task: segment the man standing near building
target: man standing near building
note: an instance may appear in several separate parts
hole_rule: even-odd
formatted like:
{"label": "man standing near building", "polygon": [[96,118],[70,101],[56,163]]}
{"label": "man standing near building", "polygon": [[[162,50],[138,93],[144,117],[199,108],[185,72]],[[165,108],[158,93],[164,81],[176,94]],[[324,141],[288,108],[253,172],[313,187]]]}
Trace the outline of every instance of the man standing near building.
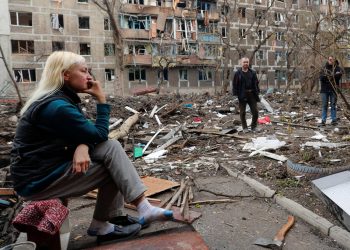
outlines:
{"label": "man standing near building", "polygon": [[336,110],[337,94],[336,94],[342,74],[341,68],[336,64],[334,58],[329,55],[328,60],[323,68],[320,73],[321,89],[320,91],[322,100],[322,107],[321,124],[323,127],[326,123],[328,107],[328,102],[330,102],[331,108],[331,115],[332,125],[337,125]]}
{"label": "man standing near building", "polygon": [[243,132],[248,132],[248,129],[246,119],[246,105],[248,104],[250,108],[252,115],[251,130],[254,131],[256,130],[257,126],[258,115],[257,102],[260,101],[259,96],[260,89],[259,88],[259,82],[257,78],[256,72],[249,67],[249,60],[247,57],[243,57],[240,61],[242,67],[238,69],[235,73],[233,78],[232,91],[234,96],[238,96],[241,122],[242,124]]}

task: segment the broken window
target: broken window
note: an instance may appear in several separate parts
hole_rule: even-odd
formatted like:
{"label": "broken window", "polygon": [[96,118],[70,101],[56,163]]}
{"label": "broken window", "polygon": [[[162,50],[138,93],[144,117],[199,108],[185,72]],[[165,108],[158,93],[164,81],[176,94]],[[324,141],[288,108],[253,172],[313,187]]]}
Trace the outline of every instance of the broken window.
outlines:
{"label": "broken window", "polygon": [[138,55],[146,55],[147,53],[147,51],[145,45],[130,45],[128,46],[129,52],[129,54]]}
{"label": "broken window", "polygon": [[104,30],[112,30],[111,22],[109,18],[104,18]]}
{"label": "broken window", "polygon": [[188,73],[187,69],[179,69],[179,79],[182,81],[188,80]]}
{"label": "broken window", "polygon": [[11,21],[11,25],[22,26],[32,26],[32,13],[28,12],[12,12],[11,10],[10,15]]}
{"label": "broken window", "polygon": [[221,6],[221,14],[225,16],[228,15],[229,11],[229,6],[228,5],[225,5]]}
{"label": "broken window", "polygon": [[213,79],[213,74],[212,70],[206,69],[199,69],[198,71],[199,75],[198,76],[200,81],[212,81]]}
{"label": "broken window", "polygon": [[79,27],[79,29],[90,29],[89,18],[90,17],[78,17]]}
{"label": "broken window", "polygon": [[198,54],[198,45],[196,44],[183,43],[178,45],[177,46],[177,54],[180,55],[194,55]]}
{"label": "broken window", "polygon": [[284,32],[278,31],[280,32],[276,32],[275,34],[276,36],[276,40],[279,41],[283,41],[284,39]]}
{"label": "broken window", "polygon": [[202,52],[198,54],[200,54],[205,57],[208,58],[208,57],[215,58],[220,55],[218,53],[218,49],[217,45],[203,44],[202,46],[201,44],[201,48],[202,49],[198,50]]}
{"label": "broken window", "polygon": [[282,51],[275,51],[275,60],[277,63],[282,60],[285,60],[286,56],[286,52]]}
{"label": "broken window", "polygon": [[177,30],[176,38],[179,39],[185,39],[188,41],[189,39],[194,40],[196,39],[196,21],[194,20],[177,19],[176,22],[176,28],[177,26],[176,32]]}
{"label": "broken window", "polygon": [[54,13],[52,14],[51,15],[51,26],[54,30],[55,29],[59,30],[60,28],[64,28],[64,22],[63,15],[61,14]]}
{"label": "broken window", "polygon": [[258,50],[255,55],[257,61],[258,60],[265,60],[265,55],[264,51],[260,50]]}
{"label": "broken window", "polygon": [[282,13],[275,12],[275,21],[279,22],[283,22],[285,19],[285,15]]}
{"label": "broken window", "polygon": [[158,78],[159,80],[163,80],[168,81],[168,69],[166,68],[163,69],[158,71]]}
{"label": "broken window", "polygon": [[226,27],[221,27],[221,34],[222,38],[227,38],[227,31]]}
{"label": "broken window", "polygon": [[121,26],[122,28],[137,29],[143,29],[148,30],[150,29],[151,17],[149,16],[131,16],[122,14],[121,19],[120,17]]}
{"label": "broken window", "polygon": [[200,10],[203,11],[209,11],[211,8],[211,4],[208,2],[206,2],[198,1],[199,4],[197,5],[200,6]]}
{"label": "broken window", "polygon": [[246,39],[246,30],[241,28],[240,30],[239,28],[239,37],[243,39]]}
{"label": "broken window", "polygon": [[11,40],[12,53],[15,54],[34,54],[34,41],[28,40]]}
{"label": "broken window", "polygon": [[129,71],[129,81],[145,81],[146,79],[146,71],[145,69],[137,68],[130,68]]}
{"label": "broken window", "polygon": [[275,70],[275,80],[279,80],[284,81],[286,80],[286,72],[283,70]]}
{"label": "broken window", "polygon": [[52,41],[52,51],[61,51],[65,49],[65,47],[64,42],[58,41]]}
{"label": "broken window", "polygon": [[36,80],[36,74],[35,69],[14,69],[14,74],[16,82],[22,82],[20,83],[29,82],[35,82]]}
{"label": "broken window", "polygon": [[294,14],[292,17],[292,19],[294,23],[298,23],[299,22],[299,18],[298,14]]}
{"label": "broken window", "polygon": [[108,81],[113,81],[115,78],[115,73],[114,69],[105,69],[105,80]]}
{"label": "broken window", "polygon": [[90,44],[86,43],[80,43],[80,55],[91,55]]}
{"label": "broken window", "polygon": [[128,0],[128,3],[131,4],[137,4],[144,5],[144,0]]}
{"label": "broken window", "polygon": [[257,33],[257,39],[260,40],[260,41],[265,39],[266,35],[265,31],[263,30],[258,30]]}
{"label": "broken window", "polygon": [[244,18],[246,17],[246,8],[244,7],[239,7],[238,10],[239,17]]}
{"label": "broken window", "polygon": [[107,56],[114,56],[115,54],[115,44],[113,43],[105,43],[104,46],[104,55]]}
{"label": "broken window", "polygon": [[218,24],[217,22],[205,23],[205,21],[203,20],[199,20],[197,21],[198,23],[198,32],[209,33],[217,33],[218,31]]}
{"label": "broken window", "polygon": [[266,10],[263,10],[255,9],[255,18],[260,19],[265,19],[266,15]]}
{"label": "broken window", "polygon": [[298,4],[298,0],[292,0],[292,4]]}

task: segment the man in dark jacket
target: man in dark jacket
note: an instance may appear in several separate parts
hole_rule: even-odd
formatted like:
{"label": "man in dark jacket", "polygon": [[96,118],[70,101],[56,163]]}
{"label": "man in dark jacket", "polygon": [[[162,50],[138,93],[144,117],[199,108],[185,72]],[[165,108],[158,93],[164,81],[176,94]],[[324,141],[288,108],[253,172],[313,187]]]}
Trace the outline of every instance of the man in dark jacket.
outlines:
{"label": "man in dark jacket", "polygon": [[322,108],[321,125],[325,125],[327,117],[328,103],[330,100],[331,110],[331,115],[332,125],[336,125],[337,121],[336,114],[336,108],[337,96],[336,92],[339,86],[340,81],[342,74],[341,68],[336,64],[333,57],[330,55],[327,62],[321,71],[320,75],[321,87],[320,91],[322,100]]}
{"label": "man in dark jacket", "polygon": [[238,96],[240,112],[240,117],[242,125],[243,131],[247,133],[248,129],[246,119],[246,105],[248,104],[250,108],[252,115],[251,130],[255,132],[257,125],[258,115],[257,102],[260,101],[259,96],[260,91],[259,86],[259,82],[257,78],[256,72],[249,67],[249,60],[247,57],[243,57],[241,60],[242,67],[237,70],[234,75],[233,81],[232,88],[233,95]]}

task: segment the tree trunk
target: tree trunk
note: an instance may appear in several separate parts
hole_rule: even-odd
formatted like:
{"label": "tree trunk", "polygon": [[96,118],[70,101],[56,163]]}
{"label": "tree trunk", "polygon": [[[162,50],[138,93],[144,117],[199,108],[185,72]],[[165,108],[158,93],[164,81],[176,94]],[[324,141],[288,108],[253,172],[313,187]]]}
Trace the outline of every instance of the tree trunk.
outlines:
{"label": "tree trunk", "polygon": [[11,71],[7,63],[7,61],[3,52],[2,46],[0,44],[0,47],[1,57],[5,65],[7,71],[15,88],[16,92],[18,96],[19,101],[18,104],[18,108],[21,108],[23,105],[23,100],[21,96],[21,94],[16,82],[11,73]]}

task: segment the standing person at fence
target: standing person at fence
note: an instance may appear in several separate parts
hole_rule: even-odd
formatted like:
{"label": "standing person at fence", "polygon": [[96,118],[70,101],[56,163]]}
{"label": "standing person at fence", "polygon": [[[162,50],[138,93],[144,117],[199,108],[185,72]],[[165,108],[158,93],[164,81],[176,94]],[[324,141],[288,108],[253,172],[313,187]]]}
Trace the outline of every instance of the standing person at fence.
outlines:
{"label": "standing person at fence", "polygon": [[[144,193],[146,189],[134,167],[118,141],[108,140],[109,126],[110,105],[106,103],[106,98],[100,83],[92,78],[88,70],[84,57],[71,52],[59,51],[51,54],[48,58],[40,81],[38,86],[21,111],[21,117],[18,124],[11,154],[11,174],[16,192],[26,200],[44,200],[54,198],[64,198],[84,195],[88,192],[97,188],[99,190],[92,221],[88,230],[88,235],[97,236],[98,240],[108,240],[126,237],[138,233],[142,225],[148,224],[154,221],[172,219],[173,211],[152,206],[145,197]],[[139,218],[122,227],[110,223],[114,217],[121,215],[124,204],[124,198],[127,203],[135,205],[139,213]],[[94,97],[97,101],[96,110],[96,119],[94,123],[86,119],[80,108],[80,99],[77,93],[85,93]]]}
{"label": "standing person at fence", "polygon": [[257,104],[260,101],[259,96],[260,91],[259,86],[259,82],[257,78],[256,72],[249,67],[249,60],[247,57],[243,57],[240,61],[242,67],[237,70],[234,75],[232,89],[233,95],[238,96],[241,122],[242,124],[243,132],[248,132],[248,128],[246,120],[246,105],[248,104],[250,108],[252,116],[251,129],[254,132],[257,128],[258,113]]}
{"label": "standing person at fence", "polygon": [[336,92],[339,87],[340,80],[342,75],[342,71],[340,67],[336,63],[333,56],[329,56],[327,61],[325,65],[320,72],[321,90],[320,90],[322,102],[322,106],[321,125],[323,126],[326,124],[328,107],[328,102],[330,102],[331,110],[331,124],[336,126],[337,122],[336,112],[337,94]]}

